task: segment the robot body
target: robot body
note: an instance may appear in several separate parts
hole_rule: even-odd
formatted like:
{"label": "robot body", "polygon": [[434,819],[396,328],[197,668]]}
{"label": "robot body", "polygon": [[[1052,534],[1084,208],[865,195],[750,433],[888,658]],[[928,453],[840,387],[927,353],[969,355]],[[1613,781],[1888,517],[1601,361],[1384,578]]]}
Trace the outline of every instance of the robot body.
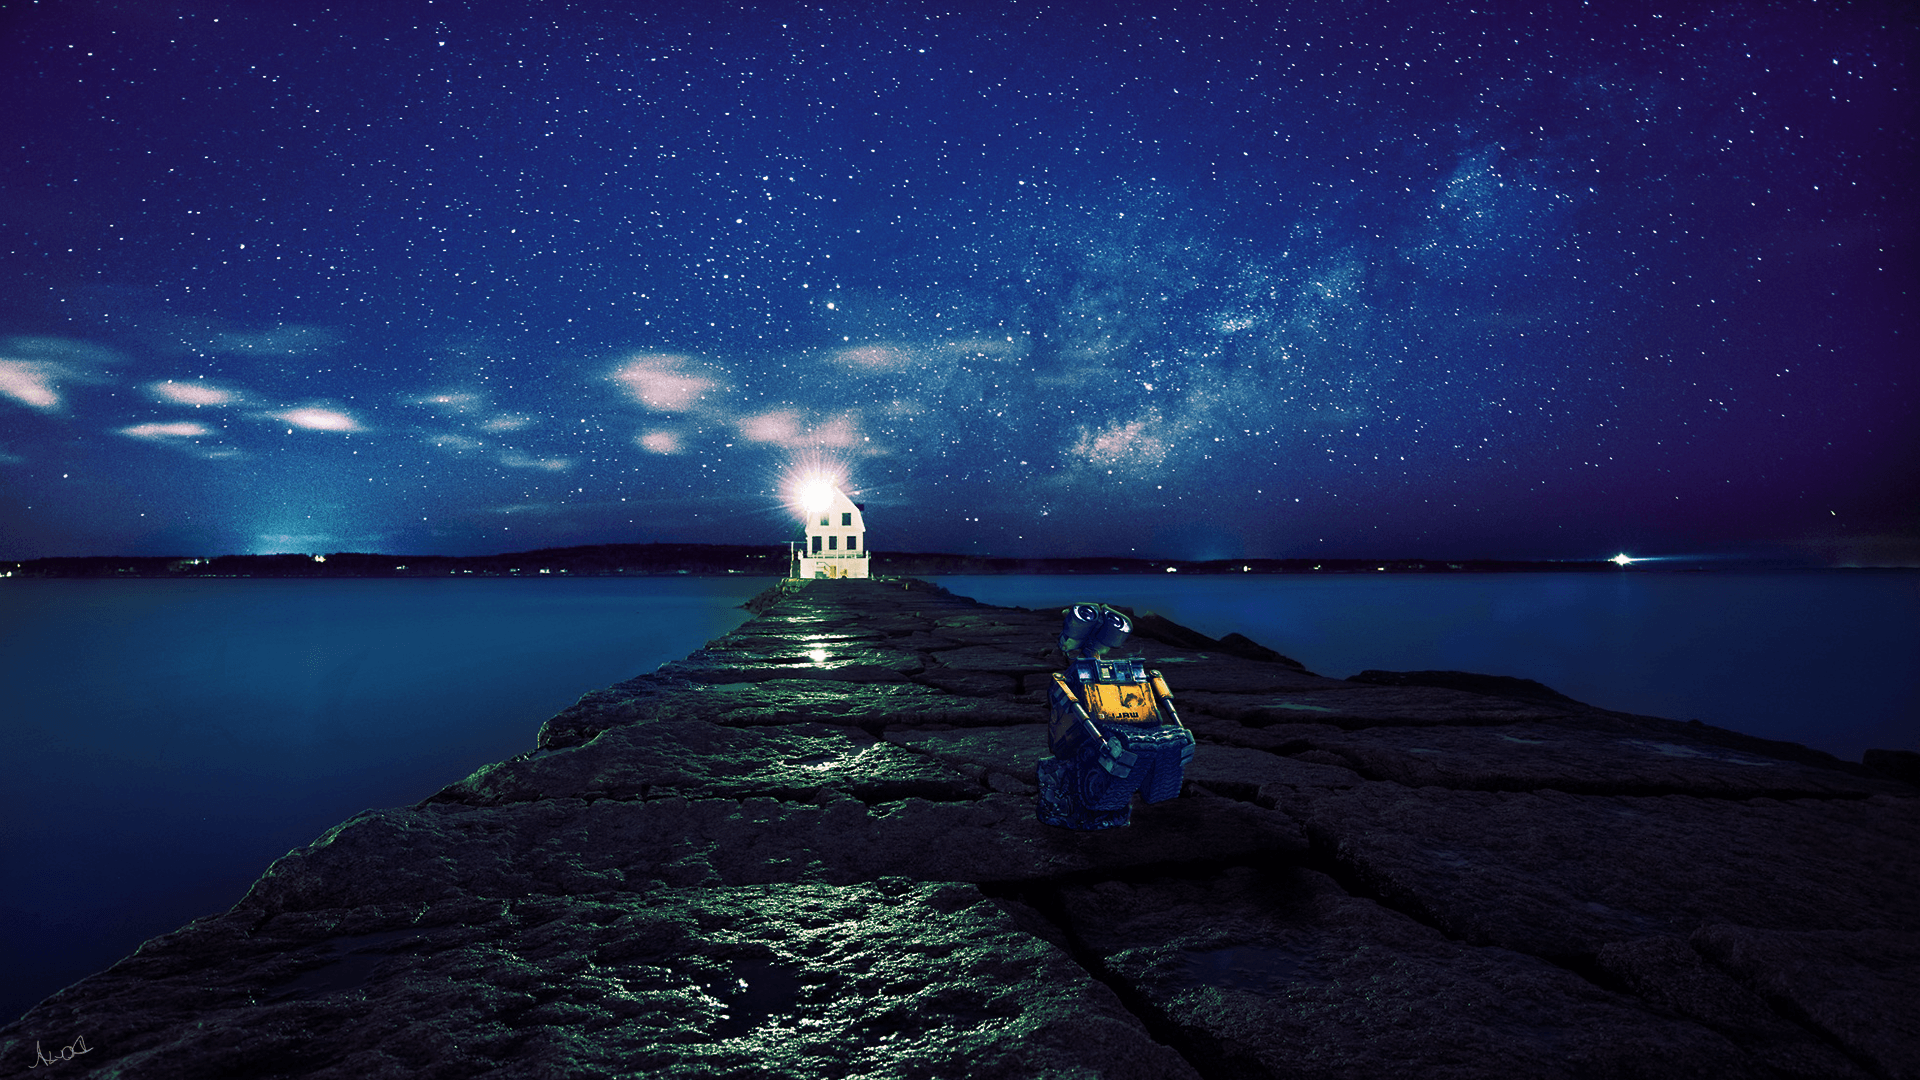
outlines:
{"label": "robot body", "polygon": [[[1178,796],[1186,765],[1193,753],[1194,740],[1178,719],[1168,686],[1159,672],[1146,670],[1142,659],[1106,659],[1102,654],[1125,638],[1131,626],[1122,613],[1089,604],[1069,608],[1060,643],[1068,659],[1067,672],[1055,673],[1050,691],[1049,747],[1053,756],[1037,763],[1040,792],[1037,813],[1044,824],[1089,831],[1128,825],[1132,798],[1137,793],[1151,804]],[[1072,656],[1076,650],[1092,655]]]}

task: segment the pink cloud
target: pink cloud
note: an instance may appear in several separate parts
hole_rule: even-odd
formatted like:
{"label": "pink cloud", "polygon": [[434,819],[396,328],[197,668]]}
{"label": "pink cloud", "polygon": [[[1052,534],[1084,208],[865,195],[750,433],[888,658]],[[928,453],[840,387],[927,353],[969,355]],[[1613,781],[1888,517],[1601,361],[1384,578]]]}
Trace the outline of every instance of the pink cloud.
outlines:
{"label": "pink cloud", "polygon": [[742,436],[752,441],[771,443],[785,447],[797,446],[800,442],[801,416],[796,410],[777,410],[740,419],[737,423]]}
{"label": "pink cloud", "polygon": [[1169,448],[1166,441],[1149,432],[1147,421],[1138,420],[1125,424],[1112,423],[1096,432],[1083,428],[1071,451],[1095,466],[1154,466],[1163,463]]}
{"label": "pink cloud", "polygon": [[844,414],[814,428],[812,432],[812,441],[820,446],[849,447],[860,441],[857,425],[852,414]]}
{"label": "pink cloud", "polygon": [[191,382],[166,381],[149,384],[147,388],[155,397],[178,404],[200,406],[229,404],[238,400],[240,395],[199,381]]}
{"label": "pink cloud", "polygon": [[699,403],[706,393],[722,386],[717,377],[696,367],[692,358],[675,355],[647,355],[634,358],[615,370],[611,377],[623,386],[632,397],[650,409],[666,412],[682,412]]}
{"label": "pink cloud", "polygon": [[537,458],[514,451],[508,451],[501,454],[499,459],[501,464],[514,468],[537,469],[549,471],[566,471],[572,467],[571,461],[561,458]]}
{"label": "pink cloud", "polygon": [[668,431],[652,431],[637,437],[635,441],[646,450],[659,454],[668,455],[679,453],[683,448],[683,442],[678,434]]}
{"label": "pink cloud", "polygon": [[739,419],[735,423],[742,436],[751,441],[769,443],[788,449],[820,447],[850,447],[860,442],[856,413],[845,413],[826,421],[809,425],[801,412],[791,409],[781,409]]}
{"label": "pink cloud", "polygon": [[64,372],[55,365],[32,362],[0,359],[0,393],[12,398],[30,407],[45,411],[59,408],[61,400],[53,380]]}
{"label": "pink cloud", "polygon": [[215,430],[202,424],[190,422],[154,422],[117,429],[121,434],[140,439],[158,441],[176,438],[197,438],[213,435]]}
{"label": "pink cloud", "polygon": [[318,407],[303,407],[272,414],[273,418],[295,427],[312,430],[351,432],[365,430],[353,417],[341,411]]}

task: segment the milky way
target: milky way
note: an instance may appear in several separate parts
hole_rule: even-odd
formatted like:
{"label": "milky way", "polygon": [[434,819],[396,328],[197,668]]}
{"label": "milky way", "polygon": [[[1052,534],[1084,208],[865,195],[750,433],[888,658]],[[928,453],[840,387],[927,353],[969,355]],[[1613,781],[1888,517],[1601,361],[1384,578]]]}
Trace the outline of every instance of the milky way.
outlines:
{"label": "milky way", "polygon": [[782,5],[651,15],[616,6],[477,3],[108,5],[51,0],[0,14],[0,226],[0,556],[367,550],[467,554],[570,544],[666,540],[781,544],[798,529],[784,490],[804,469],[834,470],[865,505],[874,549],[1044,555],[1530,557],[1787,552],[1822,562],[1883,561],[1920,555],[1920,439],[1915,438],[1915,21],[1896,4],[1510,5]]}

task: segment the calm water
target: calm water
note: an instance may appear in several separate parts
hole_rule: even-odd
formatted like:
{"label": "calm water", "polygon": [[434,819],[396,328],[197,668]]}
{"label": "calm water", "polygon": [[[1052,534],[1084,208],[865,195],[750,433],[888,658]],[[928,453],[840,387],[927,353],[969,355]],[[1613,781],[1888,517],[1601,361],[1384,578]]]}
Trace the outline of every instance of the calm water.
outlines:
{"label": "calm water", "polygon": [[272,860],[362,809],[413,803],[480,766],[532,747],[539,723],[583,694],[683,656],[749,617],[739,603],[772,583],[764,578],[424,581],[0,581],[0,758],[10,766],[0,793],[0,1024],[72,980],[109,965],[146,938],[231,905]]}
{"label": "calm water", "polygon": [[1532,678],[1579,700],[1613,709],[1705,723],[1815,747],[1856,762],[1868,747],[1920,749],[1920,572],[1684,573],[1292,576],[1288,577],[948,577],[941,585],[985,602],[1037,607],[1090,599],[1153,611],[1214,637],[1237,631],[1325,675],[1344,678],[1364,669],[1415,670],[1450,669]]}
{"label": "calm water", "polygon": [[[422,581],[0,581],[0,758],[13,767],[0,791],[0,1023],[74,979],[109,965],[146,938],[230,905],[273,859],[364,808],[412,803],[479,766],[531,747],[539,722],[585,693],[683,656],[746,618],[738,604],[770,583],[759,578]],[[1626,575],[944,578],[941,584],[984,601],[1041,608],[1088,598],[1155,611],[1214,636],[1236,630],[1334,677],[1369,668],[1451,668],[1531,677],[1584,701],[1800,741],[1857,761],[1862,748],[1920,744],[1920,574]]]}

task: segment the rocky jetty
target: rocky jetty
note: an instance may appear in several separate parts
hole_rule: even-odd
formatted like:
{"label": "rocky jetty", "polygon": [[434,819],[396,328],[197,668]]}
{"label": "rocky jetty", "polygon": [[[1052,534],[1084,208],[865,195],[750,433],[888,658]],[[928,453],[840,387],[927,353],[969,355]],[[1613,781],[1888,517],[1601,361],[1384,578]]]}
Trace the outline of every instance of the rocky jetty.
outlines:
{"label": "rocky jetty", "polygon": [[1033,805],[1057,612],[987,607],[917,581],[817,581],[762,603],[758,617],[683,661],[586,697],[542,727],[535,750],[483,769],[412,807],[364,812],[275,863],[233,908],[163,936],[0,1029],[0,1062],[131,1078],[579,1076],[720,1077],[1917,1077],[1920,1064],[1920,789],[1800,747],[1589,707],[1522,680],[1444,672],[1367,672],[1353,680],[1326,679],[1242,637],[1217,640],[1144,616],[1133,644],[1166,674],[1199,745],[1182,798],[1136,809],[1129,829],[1078,834],[1039,825]]}

